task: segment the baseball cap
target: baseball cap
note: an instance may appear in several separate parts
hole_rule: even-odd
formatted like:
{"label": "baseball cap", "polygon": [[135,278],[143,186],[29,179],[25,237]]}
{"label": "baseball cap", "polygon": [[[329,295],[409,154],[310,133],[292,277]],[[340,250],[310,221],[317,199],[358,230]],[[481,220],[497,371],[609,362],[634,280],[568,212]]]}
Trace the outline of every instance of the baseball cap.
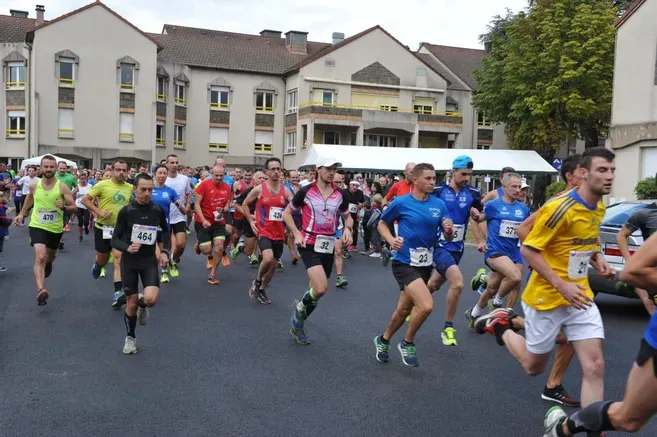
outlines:
{"label": "baseball cap", "polygon": [[521,188],[521,189],[530,188],[531,188],[530,185],[529,185],[524,181],[522,181]]}
{"label": "baseball cap", "polygon": [[321,157],[323,158],[319,158],[315,164],[317,168],[324,167],[331,167],[335,165],[340,168],[342,165],[337,159],[330,157]]}
{"label": "baseball cap", "polygon": [[461,155],[456,158],[453,162],[452,168],[455,169],[472,169],[473,167],[473,162],[471,158],[469,156],[465,155]]}

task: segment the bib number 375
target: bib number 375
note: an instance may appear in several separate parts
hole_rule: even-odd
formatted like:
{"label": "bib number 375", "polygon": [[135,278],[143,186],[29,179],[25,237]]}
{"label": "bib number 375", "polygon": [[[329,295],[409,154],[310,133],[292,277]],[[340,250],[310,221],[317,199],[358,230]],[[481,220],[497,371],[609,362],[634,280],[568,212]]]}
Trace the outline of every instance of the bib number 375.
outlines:
{"label": "bib number 375", "polygon": [[154,226],[137,225],[135,224],[132,229],[131,240],[134,243],[138,243],[146,245],[154,245],[156,241],[158,228]]}

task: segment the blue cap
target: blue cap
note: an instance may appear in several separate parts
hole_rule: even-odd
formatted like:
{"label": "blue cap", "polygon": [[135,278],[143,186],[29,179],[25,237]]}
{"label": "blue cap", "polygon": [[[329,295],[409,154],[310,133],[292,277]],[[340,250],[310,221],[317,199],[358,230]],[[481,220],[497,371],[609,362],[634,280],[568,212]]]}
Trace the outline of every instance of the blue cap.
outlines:
{"label": "blue cap", "polygon": [[453,162],[452,168],[455,169],[472,169],[473,167],[473,162],[471,158],[469,156],[465,155],[461,155],[456,158]]}

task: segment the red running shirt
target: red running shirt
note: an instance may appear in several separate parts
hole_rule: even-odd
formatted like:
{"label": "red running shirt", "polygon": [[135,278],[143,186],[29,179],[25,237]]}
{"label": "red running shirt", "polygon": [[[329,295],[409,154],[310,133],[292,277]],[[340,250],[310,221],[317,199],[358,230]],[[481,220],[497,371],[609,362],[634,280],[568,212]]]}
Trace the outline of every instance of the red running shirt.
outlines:
{"label": "red running shirt", "polygon": [[[235,197],[236,199],[244,193],[245,191],[253,186],[253,180],[248,186],[243,180],[239,180],[241,181],[236,182],[235,186],[236,188],[236,192]],[[236,220],[240,220],[245,219],[245,216],[239,212],[236,207],[234,214],[234,219]]]}
{"label": "red running shirt", "polygon": [[385,197],[390,203],[394,198],[402,196],[408,194],[412,191],[412,184],[403,179],[403,180],[397,182],[392,186],[388,192]]}
{"label": "red running shirt", "polygon": [[195,221],[202,224],[204,218],[212,224],[226,225],[224,208],[230,201],[232,193],[230,186],[224,182],[219,185],[215,184],[211,178],[202,182],[195,190],[195,194],[202,196],[200,206],[204,217],[200,217],[195,213],[194,215]]}
{"label": "red running shirt", "polygon": [[270,192],[267,183],[262,183],[262,192],[256,203],[255,214],[256,223],[259,231],[257,236],[266,238],[276,241],[281,241],[285,239],[284,224],[282,215],[286,205],[286,193],[284,185],[280,183],[280,192],[275,194]]}

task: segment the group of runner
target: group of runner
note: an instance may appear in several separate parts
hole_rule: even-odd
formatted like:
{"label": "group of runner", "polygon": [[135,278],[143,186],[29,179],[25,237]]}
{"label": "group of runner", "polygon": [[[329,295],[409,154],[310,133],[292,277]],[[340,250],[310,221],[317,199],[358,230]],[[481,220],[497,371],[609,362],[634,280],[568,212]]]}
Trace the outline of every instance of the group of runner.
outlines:
{"label": "group of runner", "polygon": [[[377,229],[392,257],[392,273],[402,292],[386,329],[374,338],[376,360],[388,363],[391,337],[408,321],[406,332],[397,346],[405,366],[419,367],[415,336],[434,308],[432,293],[448,282],[442,342],[449,347],[458,345],[454,321],[465,280],[459,266],[465,248],[464,241],[470,223],[476,242],[490,271],[480,270],[471,282],[474,291],[483,286],[478,304],[465,312],[471,331],[492,334],[532,376],[543,372],[556,343],[558,355],[541,397],[568,406],[580,406],[561,385],[566,368],[575,354],[583,369],[581,403],[586,408],[569,418],[557,407],[547,412],[544,435],[569,436],[582,431],[593,433],[614,429],[636,430],[657,410],[654,399],[644,393],[644,388],[657,386],[657,316],[653,315],[632,374],[625,402],[603,403],[603,323],[586,276],[589,264],[608,279],[617,276],[600,251],[599,227],[605,212],[601,197],[610,193],[615,171],[614,154],[605,148],[594,148],[565,161],[562,173],[569,188],[548,201],[533,216],[523,200],[524,180],[510,168],[502,172],[502,187],[483,198],[469,183],[475,166],[470,156],[460,156],[453,162],[449,180],[436,186],[436,171],[430,163],[407,164],[404,179],[389,189]],[[149,308],[157,302],[160,283],[180,275],[179,263],[187,242],[187,213],[193,210],[197,241],[194,251],[208,256],[208,283],[218,285],[218,264],[228,265],[244,251],[252,264],[260,264],[249,290],[249,297],[264,304],[272,303],[266,290],[273,279],[286,243],[295,263],[300,258],[307,270],[309,287],[295,302],[289,330],[299,345],[311,342],[305,323],[326,293],[334,263],[341,278],[342,247],[353,246],[359,214],[365,200],[357,184],[344,188],[337,159],[322,159],[309,179],[301,181],[297,172],[291,172],[289,183],[284,184],[280,159],[269,158],[262,172],[246,169],[234,180],[226,175],[226,162],[220,158],[195,187],[188,177],[178,173],[178,157],[170,154],[151,174],[136,174],[133,185],[126,182],[129,167],[122,161],[113,162],[111,177],[90,187],[84,177],[78,179],[73,190],[55,175],[58,164],[52,156],[41,159],[41,178],[30,181],[24,203],[14,222],[20,226],[30,209],[30,239],[35,251],[35,275],[38,305],[46,305],[49,295],[44,282],[51,273],[68,214],[77,214],[84,230],[89,219],[76,208],[80,205],[95,216],[94,233],[96,253],[91,275],[97,279],[112,254],[115,267],[112,305],[116,310],[127,303],[124,318],[126,330],[123,353],[136,354],[136,324],[147,324]],[[620,278],[641,292],[657,285],[653,237],[630,259]],[[522,297],[523,319],[512,310],[523,278],[523,257],[531,267],[528,283]],[[630,220],[630,230],[645,226],[652,218],[644,218],[640,226]]]}

